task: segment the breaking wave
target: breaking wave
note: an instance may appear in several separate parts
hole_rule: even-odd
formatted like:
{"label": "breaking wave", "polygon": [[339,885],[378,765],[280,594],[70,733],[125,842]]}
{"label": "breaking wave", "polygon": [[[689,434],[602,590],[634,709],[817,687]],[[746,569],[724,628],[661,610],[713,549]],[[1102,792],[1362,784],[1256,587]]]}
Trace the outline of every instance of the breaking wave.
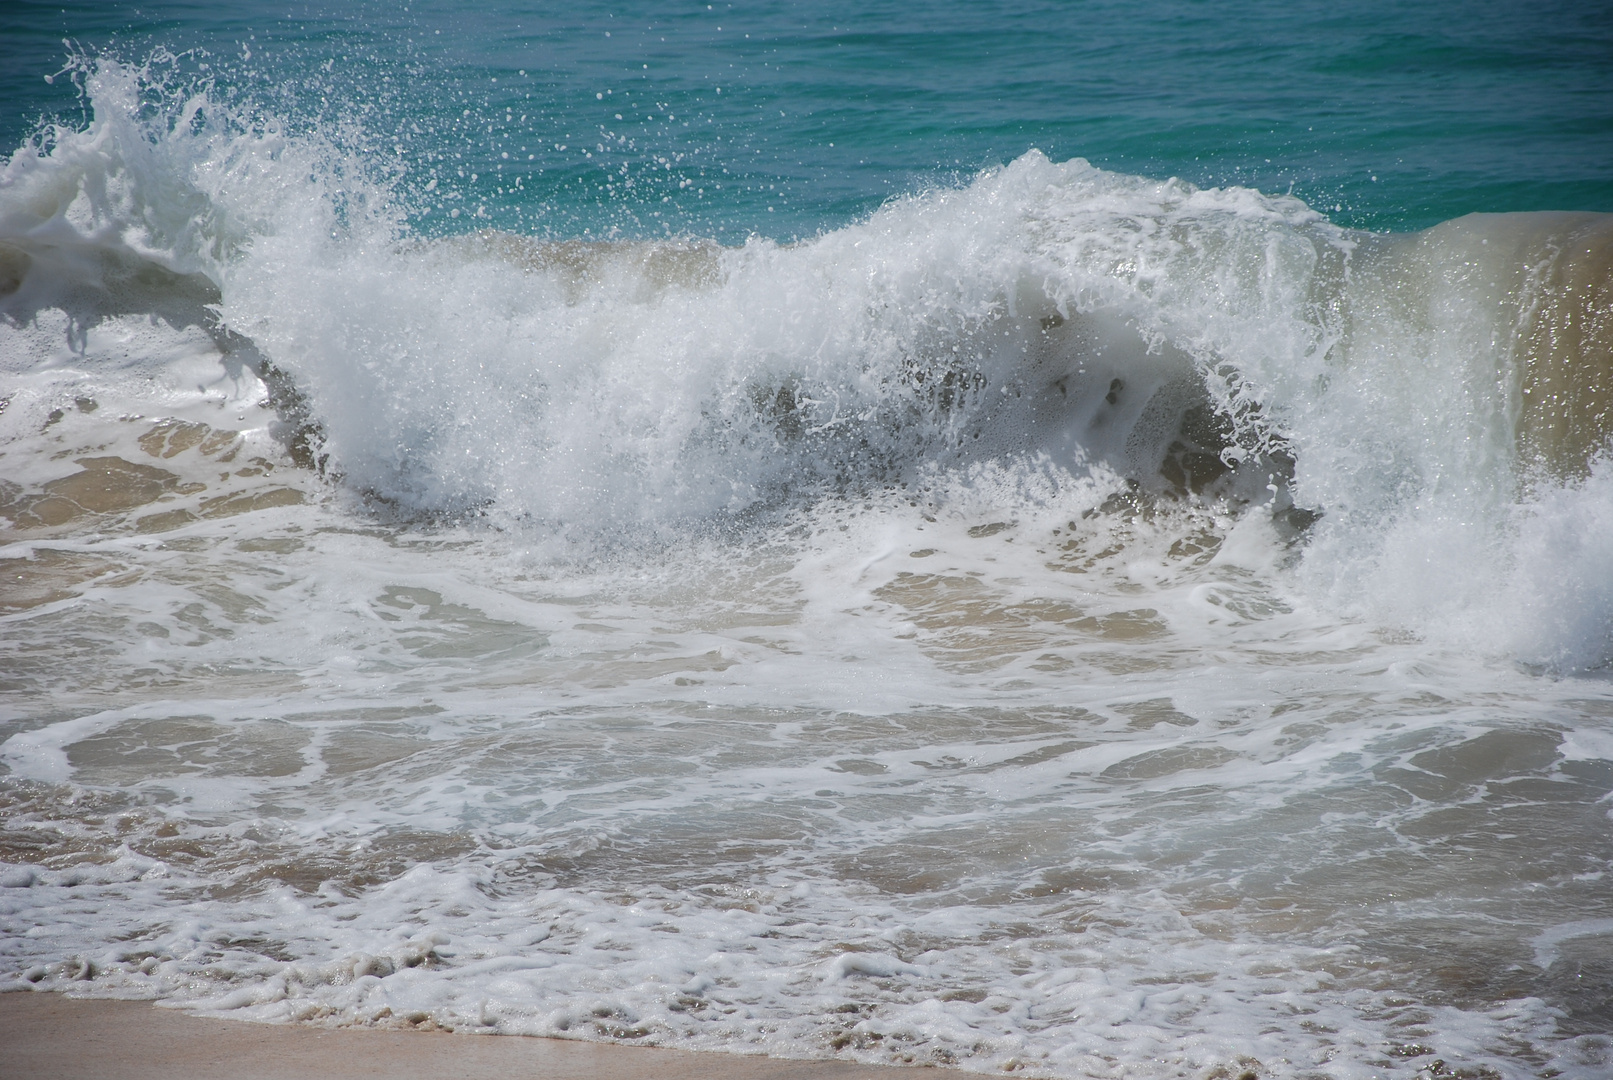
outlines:
{"label": "breaking wave", "polygon": [[1123,175],[1031,152],[962,186],[909,194],[852,224],[791,245],[757,236],[736,247],[692,237],[594,242],[483,231],[431,237],[410,226],[410,202],[425,188],[404,161],[339,133],[307,131],[148,66],[79,62],[93,117],[82,129],[48,128],[11,156],[0,178],[0,301],[13,328],[64,311],[69,339],[108,314],[135,312],[204,326],[277,386],[288,439],[348,490],[403,514],[481,516],[499,526],[620,542],[742,522],[768,528],[824,498],[935,497],[982,463],[1030,470],[1060,483],[1131,489],[1162,507],[1216,505],[1237,514],[1272,514],[1295,547],[1298,579],[1342,611],[1557,668],[1598,667],[1613,653],[1608,444],[1613,377],[1613,217],[1589,214],[1472,215],[1414,235],[1376,235],[1342,229],[1297,199]]}

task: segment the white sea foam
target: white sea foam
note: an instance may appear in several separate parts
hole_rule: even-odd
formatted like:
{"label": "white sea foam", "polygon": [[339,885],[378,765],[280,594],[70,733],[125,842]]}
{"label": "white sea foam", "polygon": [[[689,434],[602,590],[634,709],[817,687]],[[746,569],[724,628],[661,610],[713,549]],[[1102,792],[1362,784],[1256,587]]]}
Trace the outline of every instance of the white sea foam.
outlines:
{"label": "white sea foam", "polygon": [[17,277],[0,329],[0,492],[11,527],[1,549],[0,974],[12,985],[136,995],[263,1019],[409,1024],[1105,1077],[1212,1072],[1410,1077],[1432,1062],[1588,1078],[1605,1074],[1607,1001],[1583,990],[1605,973],[1609,692],[1613,488],[1595,439],[1530,413],[1530,335],[1549,320],[1558,257],[1522,258],[1585,222],[1482,220],[1401,239],[1344,232],[1295,200],[1117,175],[1031,153],[960,188],[920,193],[802,244],[566,243],[490,234],[430,239],[407,232],[385,176],[321,139],[108,62],[86,72],[95,121],[13,156],[0,179],[0,269]]}

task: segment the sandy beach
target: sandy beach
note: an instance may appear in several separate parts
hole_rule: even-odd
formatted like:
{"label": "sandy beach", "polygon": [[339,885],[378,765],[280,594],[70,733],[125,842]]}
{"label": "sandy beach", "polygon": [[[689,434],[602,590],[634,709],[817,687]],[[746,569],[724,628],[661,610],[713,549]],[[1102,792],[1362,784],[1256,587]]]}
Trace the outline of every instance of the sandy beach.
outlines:
{"label": "sandy beach", "polygon": [[0,993],[0,1077],[39,1080],[147,1080],[265,1080],[325,1078],[336,1080],[387,1076],[388,1080],[477,1080],[496,1077],[529,1080],[851,1080],[894,1075],[898,1070],[883,1067],[682,1051],[513,1036],[473,1036],[444,1033],[281,1026],[196,1017],[137,1001],[72,999],[55,993]]}

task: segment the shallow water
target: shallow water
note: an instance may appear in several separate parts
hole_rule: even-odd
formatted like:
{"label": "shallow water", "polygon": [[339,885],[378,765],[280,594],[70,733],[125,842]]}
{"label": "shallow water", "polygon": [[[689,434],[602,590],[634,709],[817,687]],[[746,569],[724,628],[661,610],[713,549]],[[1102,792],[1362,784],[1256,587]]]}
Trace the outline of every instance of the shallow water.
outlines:
{"label": "shallow water", "polygon": [[[1613,1061],[1613,480],[1607,455],[1613,227],[1598,196],[1437,223],[1462,186],[1332,212],[1322,199],[1155,178],[1029,148],[949,178],[946,138],[906,134],[879,165],[885,180],[923,157],[928,175],[871,198],[884,182],[816,157],[838,179],[769,232],[765,202],[709,194],[714,208],[652,222],[660,187],[592,205],[538,173],[475,221],[445,213],[475,191],[373,159],[387,110],[463,91],[419,54],[416,88],[320,126],[338,71],[392,71],[384,52],[264,95],[323,48],[361,50],[318,13],[211,76],[196,58],[78,57],[88,115],[18,149],[0,175],[0,979],[15,987],[148,997],[267,1021],[390,1024],[961,1067],[1049,1076],[1601,1077]],[[418,114],[433,154],[482,152],[446,110]],[[137,24],[140,35],[234,41],[234,23]],[[587,109],[586,79],[563,65],[550,73],[550,106]],[[685,136],[621,150],[647,172]],[[489,90],[459,116],[496,126],[504,105]],[[627,54],[579,47],[577,71]],[[402,20],[411,33],[446,28],[438,12]],[[737,137],[737,114],[707,110],[713,129]],[[719,53],[684,43],[685,73]],[[870,14],[865,48],[895,47]]]}

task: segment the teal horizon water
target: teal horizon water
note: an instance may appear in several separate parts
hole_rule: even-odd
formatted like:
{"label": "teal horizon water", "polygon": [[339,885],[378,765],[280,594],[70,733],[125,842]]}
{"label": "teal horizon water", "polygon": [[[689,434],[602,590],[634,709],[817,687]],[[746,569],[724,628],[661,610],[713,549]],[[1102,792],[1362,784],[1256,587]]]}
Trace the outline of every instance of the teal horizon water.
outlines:
{"label": "teal horizon water", "polygon": [[1382,231],[1420,229],[1469,212],[1613,209],[1613,11],[1601,4],[1398,5],[1135,3],[926,4],[582,5],[561,16],[542,5],[428,3],[397,5],[46,4],[20,0],[0,16],[0,143],[14,147],[46,117],[79,118],[83,109],[67,76],[51,84],[71,48],[141,62],[155,47],[186,56],[176,67],[296,124],[346,127],[367,153],[402,165],[417,226],[439,233],[475,224],[549,236],[690,234],[732,242],[752,233],[783,239],[835,228],[906,192],[958,182],[1036,147],[1055,161],[1080,156],[1108,170],[1295,195],[1343,225]]}
{"label": "teal horizon water", "polygon": [[1613,19],[1606,5],[1225,3],[819,4],[11,4],[0,23],[0,991],[123,997],[264,1022],[546,1036],[1066,1080],[1606,1080],[1613,1062]]}

